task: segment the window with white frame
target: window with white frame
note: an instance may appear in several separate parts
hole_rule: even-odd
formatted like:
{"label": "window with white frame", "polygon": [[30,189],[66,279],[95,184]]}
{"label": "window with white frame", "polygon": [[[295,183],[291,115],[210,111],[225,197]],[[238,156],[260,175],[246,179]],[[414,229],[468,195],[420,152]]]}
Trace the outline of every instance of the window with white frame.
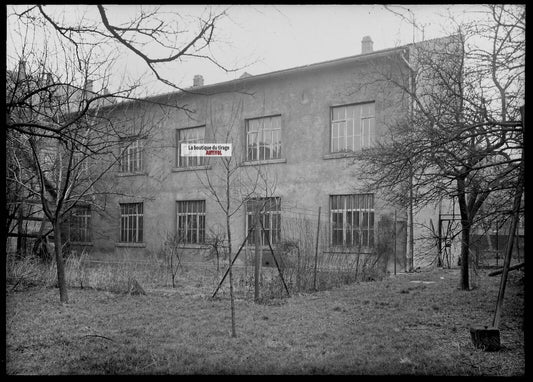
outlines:
{"label": "window with white frame", "polygon": [[350,195],[330,195],[330,202],[331,241],[333,246],[361,247],[370,248],[374,246],[374,194],[352,194]]}
{"label": "window with white frame", "polygon": [[246,120],[246,138],[247,160],[250,161],[257,161],[275,159],[281,158],[281,115],[273,116],[249,119]]}
{"label": "window with white frame", "polygon": [[141,139],[125,138],[121,140],[121,152],[119,164],[120,166],[120,172],[125,173],[134,173],[142,171],[143,161],[142,154],[143,148]]}
{"label": "window with white frame", "polygon": [[70,216],[69,227],[69,238],[71,242],[91,242],[91,210],[89,206],[80,206],[74,208]]}
{"label": "window with white frame", "polygon": [[176,153],[176,163],[177,167],[190,167],[201,166],[205,164],[205,157],[187,156],[181,156],[181,144],[184,143],[195,144],[204,143],[205,135],[205,126],[198,127],[179,129],[176,130],[176,140],[177,144]]}
{"label": "window with white frame", "polygon": [[139,243],[143,242],[143,203],[120,203],[120,242],[125,243]]}
{"label": "window with white frame", "polygon": [[[281,234],[281,199],[278,197],[272,197],[268,198],[256,198],[246,201],[246,233],[248,233],[249,229],[254,226],[257,209],[261,210],[259,214],[263,227],[259,226],[261,230],[261,245],[267,246],[269,241],[271,245],[277,244],[280,240]],[[250,245],[256,245],[255,234],[253,231],[249,234],[247,244]]]}
{"label": "window with white frame", "polygon": [[373,142],[375,138],[375,102],[368,103],[331,107],[331,152],[356,151],[370,146]]}
{"label": "window with white frame", "polygon": [[181,242],[191,244],[201,244],[205,243],[205,227],[206,209],[205,200],[197,200],[193,201],[177,201],[177,232]]}

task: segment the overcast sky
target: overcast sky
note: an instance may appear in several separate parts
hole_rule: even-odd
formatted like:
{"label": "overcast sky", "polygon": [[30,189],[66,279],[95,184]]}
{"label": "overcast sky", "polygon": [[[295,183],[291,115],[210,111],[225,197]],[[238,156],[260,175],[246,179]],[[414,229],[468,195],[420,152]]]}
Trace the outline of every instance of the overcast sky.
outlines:
{"label": "overcast sky", "polygon": [[[194,75],[202,74],[206,85],[238,78],[245,71],[253,75],[359,54],[361,50],[361,39],[368,34],[374,42],[374,50],[380,50],[417,41],[444,36],[452,32],[449,14],[458,19],[475,17],[476,5],[414,5],[390,6],[394,10],[412,11],[416,20],[424,29],[424,34],[417,30],[413,36],[413,28],[399,17],[381,5],[227,5],[214,7],[220,9],[228,9],[228,17],[218,24],[215,36],[219,42],[211,48],[215,58],[227,68],[247,67],[228,73],[207,62],[199,62],[174,64],[167,74],[183,87],[191,86]],[[121,76],[125,72],[134,77],[139,73],[146,71],[146,67],[139,58],[124,55],[116,77]],[[110,22],[117,23],[138,9],[138,5],[106,5]],[[182,14],[197,14],[205,9],[205,5],[165,5],[162,9],[176,11]],[[154,80],[147,82],[151,93],[171,90]],[[81,6],[65,6],[62,13],[79,13]],[[88,6],[90,12],[97,16],[95,6]],[[9,57],[10,32],[8,23],[8,53]]]}
{"label": "overcast sky", "polygon": [[[389,11],[382,5],[234,5],[228,11],[229,19],[222,22],[218,31],[221,44],[214,50],[216,58],[229,67],[235,68],[247,64],[251,65],[235,72],[227,73],[206,62],[201,64],[182,65],[177,76],[184,85],[191,84],[194,74],[202,74],[206,85],[237,78],[245,71],[253,75],[359,54],[361,50],[361,39],[368,34],[374,42],[374,50],[386,49],[413,42],[413,28],[398,16]],[[424,35],[417,30],[414,37],[416,41],[444,36],[450,32],[449,13],[453,13],[457,19],[464,17],[473,17],[476,6],[440,5],[401,5],[405,9],[410,9],[414,14],[416,19],[424,28]],[[391,9],[400,11],[400,8],[392,6]]]}

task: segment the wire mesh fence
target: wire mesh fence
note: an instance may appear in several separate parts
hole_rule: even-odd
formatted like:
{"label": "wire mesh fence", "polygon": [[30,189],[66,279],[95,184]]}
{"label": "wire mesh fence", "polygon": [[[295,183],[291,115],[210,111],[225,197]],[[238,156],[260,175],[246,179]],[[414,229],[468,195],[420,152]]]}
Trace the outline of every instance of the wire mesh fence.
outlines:
{"label": "wire mesh fence", "polygon": [[[328,289],[353,282],[379,280],[392,270],[390,261],[401,270],[405,264],[405,222],[395,221],[388,215],[380,216],[374,227],[372,246],[353,245],[347,246],[332,246],[332,231],[336,228],[324,213],[319,222],[318,214],[310,211],[290,211],[282,213],[279,240],[261,246],[262,256],[259,285],[263,299],[279,298],[297,293]],[[194,294],[209,296],[220,285],[219,296],[224,297],[229,293],[228,279],[222,280],[230,264],[226,249],[219,239],[216,252],[211,245],[195,249],[187,248],[188,256],[184,256],[185,248],[178,242],[176,249],[164,243],[159,250],[140,260],[109,258],[98,260],[86,253],[69,256],[66,263],[66,277],[69,287],[93,288],[119,292],[127,290],[128,281],[133,278],[146,289],[172,288]],[[235,293],[237,298],[249,298],[254,295],[255,281],[254,273],[255,261],[255,246],[248,245],[243,247],[238,259],[232,267]],[[52,263],[44,273],[50,276],[41,282],[49,285],[54,285],[54,271]],[[8,275],[13,279],[26,277],[37,272],[23,272],[19,268],[17,273]],[[26,267],[35,267],[37,263],[27,262]],[[344,229],[353,229],[349,225]]]}

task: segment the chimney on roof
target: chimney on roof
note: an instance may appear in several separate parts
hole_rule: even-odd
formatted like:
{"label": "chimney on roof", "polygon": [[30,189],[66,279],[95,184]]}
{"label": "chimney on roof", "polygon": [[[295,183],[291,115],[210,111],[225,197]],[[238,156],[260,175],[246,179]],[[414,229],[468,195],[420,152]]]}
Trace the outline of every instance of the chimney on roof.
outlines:
{"label": "chimney on roof", "polygon": [[204,80],[202,75],[195,75],[193,79],[193,87],[197,87],[204,86]]}
{"label": "chimney on roof", "polygon": [[22,60],[19,61],[18,72],[18,79],[21,80],[22,80],[26,78],[26,61]]}
{"label": "chimney on roof", "polygon": [[93,80],[87,80],[86,84],[85,89],[87,92],[92,92],[93,90]]}
{"label": "chimney on roof", "polygon": [[370,36],[364,36],[361,42],[361,54],[364,54],[373,52],[373,42]]}

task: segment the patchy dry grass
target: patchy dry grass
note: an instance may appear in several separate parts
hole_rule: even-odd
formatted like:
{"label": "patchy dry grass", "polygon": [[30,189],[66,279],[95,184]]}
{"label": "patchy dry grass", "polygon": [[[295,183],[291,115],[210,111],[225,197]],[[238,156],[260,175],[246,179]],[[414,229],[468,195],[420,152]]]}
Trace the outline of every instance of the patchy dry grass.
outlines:
{"label": "patchy dry grass", "polygon": [[381,281],[356,283],[335,289],[256,304],[246,299],[236,300],[237,338],[231,338],[229,302],[224,293],[215,300],[186,287],[148,289],[147,296],[133,296],[90,289],[70,289],[70,305],[60,305],[56,288],[33,288],[8,293],[6,297],[6,365],[8,374],[295,374],[456,375],[510,376],[524,374],[523,285],[517,272],[512,272],[507,289],[501,328],[502,351],[490,353],[475,349],[471,343],[469,329],[470,325],[490,325],[500,278],[480,275],[477,290],[458,291],[459,275],[457,270],[436,270],[392,277]]}

